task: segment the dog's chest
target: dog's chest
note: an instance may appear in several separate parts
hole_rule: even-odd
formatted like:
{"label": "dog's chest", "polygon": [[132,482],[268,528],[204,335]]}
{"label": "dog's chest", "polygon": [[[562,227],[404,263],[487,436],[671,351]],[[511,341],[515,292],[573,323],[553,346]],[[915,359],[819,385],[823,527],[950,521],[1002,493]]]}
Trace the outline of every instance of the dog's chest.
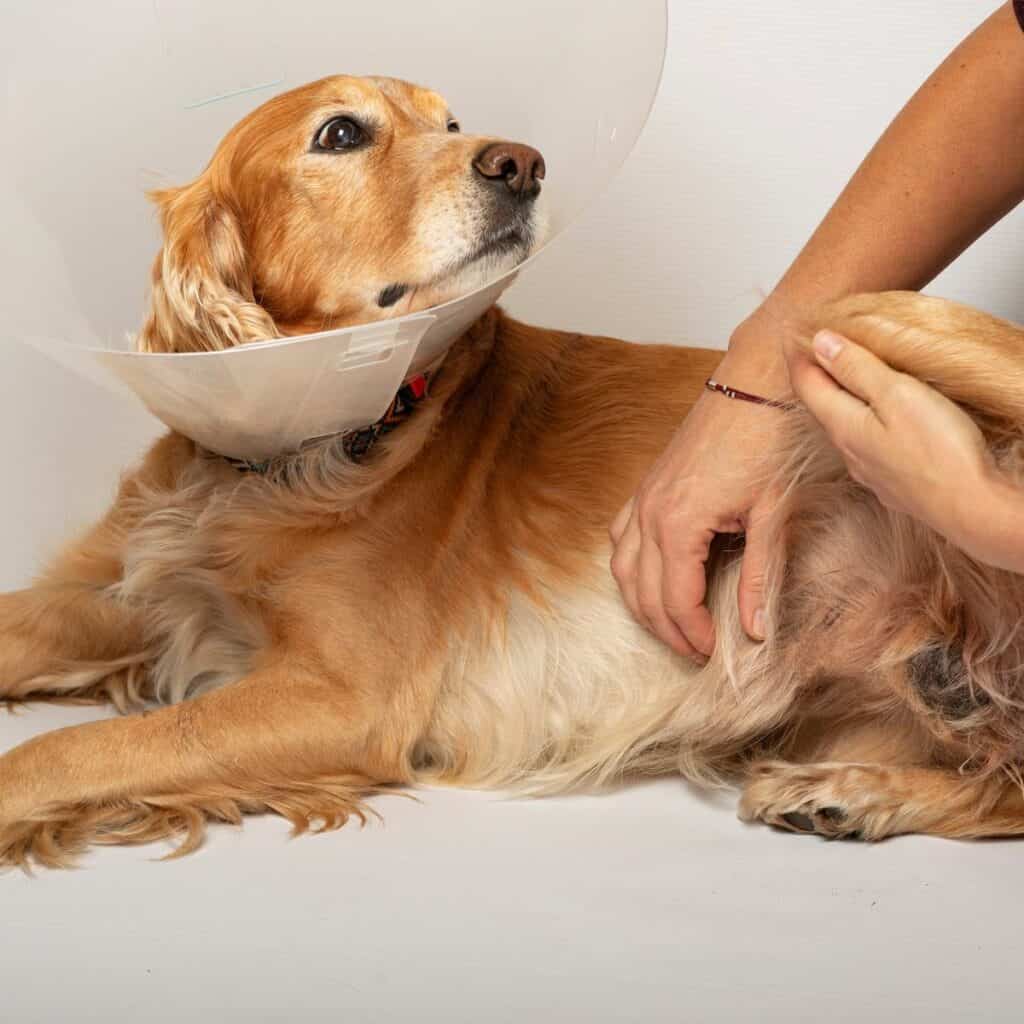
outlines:
{"label": "dog's chest", "polygon": [[[542,587],[540,600],[514,591],[499,615],[483,614],[458,628],[440,606],[427,615],[418,603],[435,601],[424,584],[395,592],[407,604],[401,621],[413,618],[436,625],[444,666],[431,721],[413,756],[423,775],[482,785],[525,783],[536,788],[563,788],[612,776],[646,744],[662,741],[697,672],[634,622],[608,570],[610,550],[594,551],[590,569],[573,582]],[[229,507],[169,505],[148,516],[128,541],[122,595],[147,607],[152,630],[161,643],[154,671],[155,697],[174,701],[243,676],[267,641],[266,623],[283,612],[309,620],[330,669],[351,672],[357,664],[369,677],[392,676],[392,656],[381,642],[365,644],[367,603],[376,608],[368,581],[387,579],[377,551],[388,551],[347,532],[329,533],[297,563],[284,559],[275,585],[257,594],[240,587],[237,571],[225,563],[223,541]],[[380,641],[385,624],[378,621],[370,633]],[[263,545],[268,551],[282,549],[278,542]]]}
{"label": "dog's chest", "polygon": [[155,503],[128,534],[122,549],[123,579],[113,588],[117,597],[144,611],[148,641],[153,652],[149,697],[168,704],[240,678],[250,669],[253,657],[266,643],[262,617],[255,611],[258,603],[226,556],[223,541],[226,510],[213,494],[200,491],[200,499],[186,490]]}
{"label": "dog's chest", "polygon": [[634,622],[624,605],[608,569],[607,552],[601,552],[589,577],[575,586],[550,593],[545,603],[514,595],[501,622],[470,642],[454,641],[434,720],[417,756],[426,774],[478,785],[524,784],[534,789],[560,789],[613,776],[644,742],[652,741],[674,716],[696,671]]}

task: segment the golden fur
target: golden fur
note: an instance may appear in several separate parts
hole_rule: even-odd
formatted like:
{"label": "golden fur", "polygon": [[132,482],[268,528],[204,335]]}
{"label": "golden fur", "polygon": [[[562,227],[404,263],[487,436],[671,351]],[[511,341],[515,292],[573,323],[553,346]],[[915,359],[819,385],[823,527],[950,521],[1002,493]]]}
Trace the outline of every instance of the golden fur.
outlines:
{"label": "golden fur", "polygon": [[[741,815],[794,829],[877,839],[907,830],[968,837],[1024,832],[1021,780],[1024,579],[976,564],[921,526],[886,510],[853,480],[807,416],[794,410],[782,452],[753,454],[783,471],[764,645],[745,638],[735,608],[739,551],[724,542],[713,558],[709,599],[718,625],[718,649],[703,669],[673,655],[632,621],[610,577],[607,526],[701,392],[721,353],[619,342],[527,326],[491,309],[456,343],[415,415],[356,465],[334,440],[276,463],[266,475],[243,474],[178,434],[166,435],[124,479],[111,511],[25,591],[0,596],[0,695],[7,700],[108,699],[129,713],[152,701],[164,707],[45,734],[0,757],[0,862],[64,866],[91,843],[136,843],[181,836],[185,852],[200,843],[205,824],[272,810],[302,829],[339,826],[381,788],[429,782],[553,792],[643,773],[681,772],[694,781],[742,786]],[[140,343],[151,349],[210,348],[387,314],[374,299],[392,281],[415,285],[399,313],[464,287],[480,269],[430,248],[443,216],[455,217],[454,241],[470,253],[495,225],[468,165],[485,140],[445,132],[446,105],[432,94],[388,80],[330,79],[272,100],[234,129],[197,183],[159,195],[167,241],[155,267],[153,306]],[[928,380],[974,413],[1006,470],[1020,476],[1024,383],[1021,329],[969,309],[907,293],[845,299],[802,328],[804,337],[823,324],[853,335],[894,366]],[[307,139],[336,105],[374,117],[382,152],[308,157]],[[346,247],[325,251],[323,226],[346,233]],[[439,215],[434,195],[460,198]]]}

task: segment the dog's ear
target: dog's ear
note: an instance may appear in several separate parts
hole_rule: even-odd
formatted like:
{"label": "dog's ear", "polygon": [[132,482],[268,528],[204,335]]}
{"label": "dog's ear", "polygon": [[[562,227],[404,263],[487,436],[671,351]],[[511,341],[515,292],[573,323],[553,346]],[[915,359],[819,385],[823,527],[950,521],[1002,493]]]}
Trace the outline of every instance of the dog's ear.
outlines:
{"label": "dog's ear", "polygon": [[245,242],[238,217],[228,202],[216,196],[205,175],[186,187],[151,192],[150,197],[159,207],[165,243],[153,264],[151,308],[138,338],[138,349],[151,352],[182,352],[220,350],[244,343],[280,336],[272,317],[254,300],[253,283]]}

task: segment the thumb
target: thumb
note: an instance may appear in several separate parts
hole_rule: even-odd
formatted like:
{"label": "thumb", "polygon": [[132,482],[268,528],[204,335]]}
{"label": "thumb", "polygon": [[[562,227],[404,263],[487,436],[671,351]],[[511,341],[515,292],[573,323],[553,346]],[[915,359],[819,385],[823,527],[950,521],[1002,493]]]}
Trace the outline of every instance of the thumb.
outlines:
{"label": "thumb", "polygon": [[741,622],[744,630],[750,638],[758,641],[765,640],[765,615],[764,608],[766,576],[769,559],[769,536],[768,525],[779,498],[777,489],[770,489],[761,496],[752,508],[747,521],[745,549],[741,566],[738,597]]}
{"label": "thumb", "polygon": [[843,336],[828,330],[822,330],[813,338],[812,348],[816,362],[847,391],[869,405],[875,407],[895,380],[901,376],[871,352]]}

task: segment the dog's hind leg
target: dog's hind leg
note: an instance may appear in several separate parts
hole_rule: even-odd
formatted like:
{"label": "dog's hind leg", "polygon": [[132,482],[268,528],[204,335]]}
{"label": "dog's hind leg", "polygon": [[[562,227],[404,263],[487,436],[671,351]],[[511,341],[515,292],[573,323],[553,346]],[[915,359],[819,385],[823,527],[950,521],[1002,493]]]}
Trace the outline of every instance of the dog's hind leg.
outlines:
{"label": "dog's hind leg", "polygon": [[873,841],[900,834],[919,833],[956,839],[1024,835],[1024,794],[1019,784],[1001,775],[974,777],[943,769],[838,763],[795,764],[768,761],[753,767],[740,799],[740,817],[748,821],[758,821],[791,831],[811,833],[830,838],[854,837]]}
{"label": "dog's hind leg", "polygon": [[182,850],[191,850],[201,841],[206,820],[239,821],[242,814],[272,811],[289,818],[299,831],[337,827],[351,814],[363,817],[359,797],[380,782],[405,782],[404,751],[413,744],[398,723],[385,720],[388,704],[371,688],[356,688],[327,680],[297,655],[202,696],[148,713],[100,721],[43,734],[0,757],[0,864],[64,866],[89,844],[136,844],[164,838],[183,838]]}
{"label": "dog's hind leg", "polygon": [[94,701],[110,700],[123,709],[140,701],[147,656],[140,614],[131,607],[110,597],[103,587],[89,584],[51,581],[20,591],[0,595],[0,702],[55,699]]}
{"label": "dog's hind leg", "polygon": [[1024,418],[1024,327],[958,303],[912,292],[888,292],[848,296],[824,308],[796,343],[806,349],[816,328],[826,327],[848,335],[896,369],[931,384],[948,397],[987,417],[994,417],[1018,431]]}

